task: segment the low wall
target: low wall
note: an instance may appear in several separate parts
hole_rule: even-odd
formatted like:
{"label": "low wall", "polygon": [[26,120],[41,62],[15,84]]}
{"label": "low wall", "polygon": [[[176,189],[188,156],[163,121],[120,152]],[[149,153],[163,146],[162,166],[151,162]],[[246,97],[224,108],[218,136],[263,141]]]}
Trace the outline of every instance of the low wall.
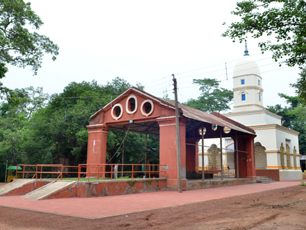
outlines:
{"label": "low wall", "polygon": [[77,182],[73,185],[69,187],[55,193],[47,197],[46,199],[58,198],[75,197],[94,197],[103,196],[118,195],[129,194],[167,190],[167,179],[151,178],[153,179],[146,179],[124,180],[101,181],[87,182]]}
{"label": "low wall", "polygon": [[37,189],[51,182],[48,180],[34,180],[36,181],[32,181],[20,187],[16,188],[13,190],[5,194],[6,196],[19,195],[24,195]]}
{"label": "low wall", "polygon": [[208,188],[212,188],[228,186],[241,185],[246,184],[250,184],[254,183],[254,182],[253,178],[240,178],[242,179],[238,179],[228,180],[226,179],[222,181],[220,180],[214,180],[196,181],[188,181],[187,184],[187,190],[191,190]]}
{"label": "low wall", "polygon": [[301,170],[288,170],[284,169],[286,170],[279,170],[280,176],[280,181],[299,180],[302,180],[303,179],[303,175]]}
{"label": "low wall", "polygon": [[261,176],[270,178],[276,181],[280,181],[279,169],[256,169],[256,176]]}

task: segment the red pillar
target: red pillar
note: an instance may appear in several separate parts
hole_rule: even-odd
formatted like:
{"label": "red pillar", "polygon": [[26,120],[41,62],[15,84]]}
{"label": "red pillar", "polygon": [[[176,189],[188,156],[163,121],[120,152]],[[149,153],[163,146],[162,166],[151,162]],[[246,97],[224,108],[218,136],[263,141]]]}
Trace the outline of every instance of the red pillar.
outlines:
{"label": "red pillar", "polygon": [[[239,137],[238,138],[238,156],[239,174],[239,178],[245,178],[247,177],[246,170],[246,156],[245,139],[241,136]],[[235,163],[237,162],[236,159],[236,153],[235,156]],[[236,167],[236,175],[237,173],[237,165]]]}
{"label": "red pillar", "polygon": [[[254,141],[255,136],[251,135],[246,135],[238,137],[238,154],[239,174],[239,178],[247,178],[247,177],[251,178],[256,177],[255,162]],[[234,176],[237,176],[236,155],[236,151],[235,154],[235,163],[236,175]],[[236,147],[236,142],[235,145]]]}
{"label": "red pillar", "polygon": [[252,178],[256,177],[255,159],[254,139],[254,136],[248,136],[248,138],[246,140],[246,151],[248,152],[247,155],[246,159],[247,171],[247,176],[248,178]]}
{"label": "red pillar", "polygon": [[[88,131],[88,139],[87,160],[87,164],[105,164],[106,162],[107,139],[107,133],[108,129],[109,128],[102,125],[89,125],[88,127],[87,125]],[[104,167],[100,167],[100,169],[96,167],[87,168],[87,173],[89,170],[90,174],[90,175],[87,176],[97,176],[97,174],[93,172],[101,171],[104,172],[105,170],[105,165]],[[105,177],[105,173],[103,173],[99,175],[100,176]]]}
{"label": "red pillar", "polygon": [[200,139],[192,138],[187,138],[186,141],[186,170],[187,177],[188,179],[188,173],[191,179],[198,171],[198,147],[197,143],[199,140]]}
{"label": "red pillar", "polygon": [[[166,167],[162,167],[162,171],[161,176],[164,176],[168,178],[167,182],[167,186],[173,188],[178,188],[177,159],[176,134],[175,117],[169,117],[165,118],[158,118],[157,120],[159,124],[160,130],[160,165],[166,165]],[[181,169],[182,185],[183,189],[186,188],[186,129],[186,125],[187,119],[183,118],[180,118],[180,136],[181,158]]]}

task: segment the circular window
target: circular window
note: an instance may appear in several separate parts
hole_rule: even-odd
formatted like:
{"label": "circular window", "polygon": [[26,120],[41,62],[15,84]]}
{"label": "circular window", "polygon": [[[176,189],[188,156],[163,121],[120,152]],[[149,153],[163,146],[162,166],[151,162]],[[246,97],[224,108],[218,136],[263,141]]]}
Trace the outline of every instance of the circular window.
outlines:
{"label": "circular window", "polygon": [[212,130],[215,131],[217,130],[218,126],[216,124],[212,124]]}
{"label": "circular window", "polygon": [[154,109],[154,105],[152,101],[150,100],[146,100],[142,103],[141,108],[141,113],[145,116],[150,116],[152,113]]}
{"label": "circular window", "polygon": [[115,104],[112,109],[111,114],[113,118],[113,119],[117,120],[120,119],[123,113],[123,109],[121,104]]}
{"label": "circular window", "polygon": [[128,114],[134,114],[136,112],[137,108],[137,99],[136,97],[132,95],[133,96],[129,96],[127,99],[126,104],[126,110]]}
{"label": "circular window", "polygon": [[[206,128],[204,126],[203,131],[203,135],[207,134],[206,133]],[[199,133],[202,137],[202,128],[199,128]]]}
{"label": "circular window", "polygon": [[224,133],[228,134],[229,133],[231,132],[231,129],[227,127],[224,127],[223,131],[224,129]]}

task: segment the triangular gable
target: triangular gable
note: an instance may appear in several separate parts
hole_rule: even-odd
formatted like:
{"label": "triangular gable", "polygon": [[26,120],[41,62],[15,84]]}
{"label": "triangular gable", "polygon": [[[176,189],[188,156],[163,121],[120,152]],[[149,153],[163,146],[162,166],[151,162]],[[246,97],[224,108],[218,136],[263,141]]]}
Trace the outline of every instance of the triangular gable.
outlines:
{"label": "triangular gable", "polygon": [[130,122],[134,123],[149,122],[156,121],[156,118],[162,117],[175,116],[175,107],[170,103],[145,92],[135,87],[131,87],[105,106],[90,117],[90,125],[107,123],[110,126],[126,124]]}
{"label": "triangular gable", "polygon": [[133,94],[141,96],[145,98],[150,99],[156,103],[169,108],[171,109],[175,109],[175,106],[170,103],[167,101],[154,96],[146,92],[135,87],[132,87],[130,88],[121,94],[116,98],[110,102],[102,108],[93,114],[90,118],[91,119],[93,118],[102,111],[106,111],[110,109],[111,109],[112,106],[116,104],[124,98],[125,98]]}

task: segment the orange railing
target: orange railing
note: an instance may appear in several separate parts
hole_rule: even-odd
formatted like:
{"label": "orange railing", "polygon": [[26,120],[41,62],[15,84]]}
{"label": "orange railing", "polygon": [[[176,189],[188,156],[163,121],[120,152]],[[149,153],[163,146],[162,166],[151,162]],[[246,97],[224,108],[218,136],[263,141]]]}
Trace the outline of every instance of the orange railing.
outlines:
{"label": "orange railing", "polygon": [[[111,181],[117,175],[121,174],[121,176],[126,175],[130,175],[133,180],[135,176],[143,175],[145,178],[158,177],[162,177],[160,176],[166,172],[160,168],[164,165],[156,164],[80,164],[77,166],[65,166],[61,164],[41,164],[33,165],[19,164],[18,166],[22,167],[22,172],[18,171],[24,179],[26,174],[33,174],[32,179],[38,179],[39,176],[41,180],[44,174],[50,175],[57,174],[57,179],[63,179],[63,174],[77,174],[78,182],[83,175],[89,179],[92,178],[102,179],[109,178]],[[78,170],[73,171],[69,170],[74,168]],[[49,172],[48,168],[54,169]],[[143,168],[140,171],[139,168]],[[117,170],[114,169],[116,166]],[[16,172],[17,177],[17,171]]]}
{"label": "orange railing", "polygon": [[[22,167],[22,172],[18,171],[18,173],[22,173],[22,178],[25,178],[25,174],[33,174],[32,179],[38,179],[38,177],[39,175],[41,180],[43,174],[56,174],[60,175],[61,180],[63,178],[63,174],[68,173],[74,174],[72,173],[78,174],[78,172],[74,172],[70,171],[71,172],[65,172],[64,168],[78,168],[78,166],[65,166],[61,164],[42,164],[32,165],[20,164],[16,166],[18,167],[18,166]],[[57,168],[57,171],[44,171],[44,168]],[[30,167],[35,167],[35,170],[32,169],[28,170],[26,169]],[[17,175],[17,172],[16,173]]]}
{"label": "orange railing", "polygon": [[[144,174],[145,177],[151,178],[152,174],[155,177],[158,173],[158,177],[165,172],[164,170],[160,170],[163,165],[157,164],[80,164],[79,167],[78,165],[79,169],[78,180],[79,180],[82,174],[88,175],[87,176],[88,180],[88,182],[90,177],[94,177],[98,179],[107,177],[106,176],[106,175],[110,175],[109,179],[113,180],[114,174],[121,174],[123,177],[123,174],[131,174],[131,178],[134,179],[134,175],[140,174]],[[143,167],[146,169],[144,170],[138,170],[134,167]],[[86,172],[82,172],[82,168],[86,168]],[[117,171],[114,170],[114,166],[118,167]],[[153,168],[157,168],[159,170],[157,170]],[[121,166],[121,171],[120,169]]]}

